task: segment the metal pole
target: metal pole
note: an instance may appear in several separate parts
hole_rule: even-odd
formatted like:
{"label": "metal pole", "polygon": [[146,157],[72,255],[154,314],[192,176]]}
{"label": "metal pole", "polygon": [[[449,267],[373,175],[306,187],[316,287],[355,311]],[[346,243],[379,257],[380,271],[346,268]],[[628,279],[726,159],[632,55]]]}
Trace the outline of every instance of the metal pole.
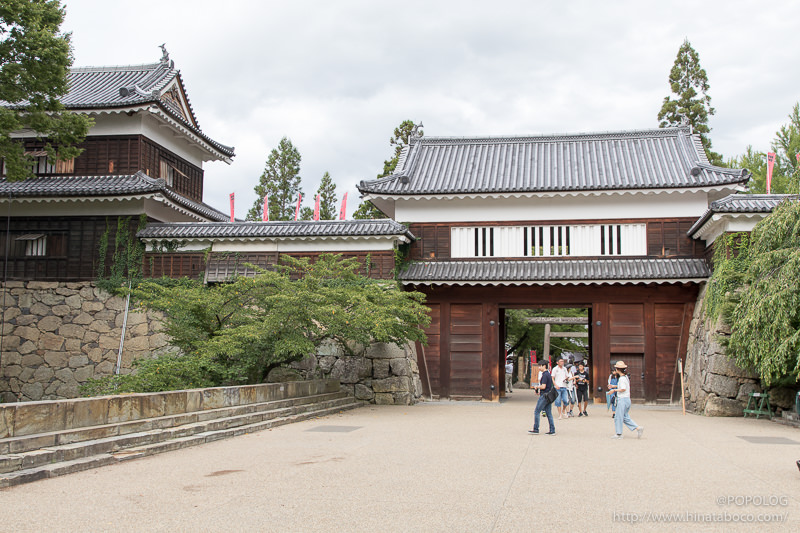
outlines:
{"label": "metal pole", "polygon": [[129,290],[126,299],[126,303],[123,322],[120,342],[116,366],[115,370],[115,374],[119,375],[121,366],[123,349],[126,330],[127,321],[129,309],[130,297],[131,283],[129,280]]}

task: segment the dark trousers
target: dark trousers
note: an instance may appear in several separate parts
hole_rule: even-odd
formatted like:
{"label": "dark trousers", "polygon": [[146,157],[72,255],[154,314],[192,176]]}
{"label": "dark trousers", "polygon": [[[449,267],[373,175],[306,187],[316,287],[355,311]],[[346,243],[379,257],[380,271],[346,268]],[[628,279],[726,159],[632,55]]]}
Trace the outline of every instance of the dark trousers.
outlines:
{"label": "dark trousers", "polygon": [[549,432],[555,432],[554,423],[552,412],[552,403],[548,402],[543,394],[540,395],[536,405],[534,416],[534,425],[533,430],[537,432],[539,431],[540,414],[544,409],[549,425]]}

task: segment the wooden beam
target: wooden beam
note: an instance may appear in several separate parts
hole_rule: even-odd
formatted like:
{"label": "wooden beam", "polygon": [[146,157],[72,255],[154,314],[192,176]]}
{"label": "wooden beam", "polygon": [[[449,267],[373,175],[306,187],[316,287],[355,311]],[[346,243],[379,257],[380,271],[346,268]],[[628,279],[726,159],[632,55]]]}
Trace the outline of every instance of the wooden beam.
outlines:
{"label": "wooden beam", "polygon": [[579,324],[588,325],[588,317],[531,317],[527,319],[529,324]]}
{"label": "wooden beam", "polygon": [[550,337],[573,338],[588,338],[589,336],[588,331],[584,332],[554,332],[550,331]]}

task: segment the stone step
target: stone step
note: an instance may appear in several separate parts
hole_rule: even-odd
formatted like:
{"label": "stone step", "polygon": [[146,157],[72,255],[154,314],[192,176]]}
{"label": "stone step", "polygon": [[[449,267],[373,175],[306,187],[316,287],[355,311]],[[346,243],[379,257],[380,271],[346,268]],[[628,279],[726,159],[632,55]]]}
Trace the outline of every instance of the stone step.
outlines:
{"label": "stone step", "polygon": [[[257,422],[201,432],[187,436],[171,438],[166,440],[137,445],[111,452],[99,452],[89,456],[32,466],[11,472],[0,474],[0,489],[34,481],[58,476],[111,464],[175,450],[271,428],[295,422],[329,415],[359,407],[364,404],[348,397],[345,401],[335,400],[313,404],[303,411]],[[157,431],[146,432],[156,434]]]}
{"label": "stone step", "polygon": [[[46,447],[39,449],[14,454],[0,455],[0,473],[6,473],[52,463],[62,462],[105,453],[111,453],[131,447],[185,437],[205,432],[225,430],[234,427],[249,425],[280,417],[285,417],[312,410],[337,407],[351,403],[351,398],[337,393],[335,398],[329,398],[313,403],[301,403],[297,405],[276,408],[273,404],[266,410],[210,419],[162,429],[152,429],[145,431]],[[231,415],[235,410],[225,409],[225,414]]]}
{"label": "stone step", "polygon": [[242,414],[305,404],[346,397],[345,393],[335,392],[316,395],[220,408],[181,414],[94,426],[0,439],[0,454],[15,454],[50,447],[91,440],[106,438],[158,429],[181,426],[186,424]]}

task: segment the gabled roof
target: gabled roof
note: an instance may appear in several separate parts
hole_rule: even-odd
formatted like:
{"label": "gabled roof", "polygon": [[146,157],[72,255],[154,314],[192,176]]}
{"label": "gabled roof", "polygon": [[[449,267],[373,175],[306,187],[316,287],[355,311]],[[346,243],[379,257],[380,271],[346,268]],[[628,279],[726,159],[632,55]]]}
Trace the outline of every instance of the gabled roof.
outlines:
{"label": "gabled roof", "polygon": [[691,237],[703,227],[714,214],[760,213],[770,213],[782,202],[788,199],[798,199],[798,195],[780,194],[731,194],[719,200],[712,202],[710,206],[695,224],[688,230],[687,234]]}
{"label": "gabled roof", "polygon": [[[234,155],[234,148],[216,142],[201,131],[178,70],[174,68],[174,64],[166,53],[160,62],[150,64],[123,66],[80,67],[70,69],[68,76],[68,93],[59,99],[68,110],[88,112],[117,112],[132,108],[137,109],[150,108],[155,112],[162,114],[166,120],[175,122],[195,135],[222,159],[229,162]],[[10,106],[25,105],[25,103],[13,104],[0,101],[0,105]]]}
{"label": "gabled roof", "polygon": [[195,202],[167,188],[165,180],[152,178],[141,172],[129,175],[44,177],[11,182],[0,179],[0,200],[10,197],[16,200],[22,199],[63,201],[70,199],[82,200],[88,198],[118,197],[127,196],[160,195],[180,206],[204,218],[214,220],[227,220],[229,216],[204,203]]}
{"label": "gabled roof", "polygon": [[403,225],[387,218],[377,220],[315,221],[240,222],[226,223],[150,223],[136,235],[141,239],[222,240],[232,239],[249,240],[288,238],[308,238],[399,237],[407,241],[414,240],[414,235]]}
{"label": "gabled roof", "polygon": [[649,130],[498,138],[412,137],[392,176],[359,183],[359,192],[375,197],[519,193],[537,193],[555,191],[583,191],[696,188],[745,183],[750,174],[744,169],[728,169],[710,165],[696,135],[692,134],[687,126]]}
{"label": "gabled roof", "polygon": [[559,259],[535,261],[530,260],[506,261],[456,261],[414,262],[398,276],[404,284],[442,285],[535,285],[564,284],[664,283],[704,281],[710,274],[704,259],[634,259],[616,258],[607,259],[565,260]]}

